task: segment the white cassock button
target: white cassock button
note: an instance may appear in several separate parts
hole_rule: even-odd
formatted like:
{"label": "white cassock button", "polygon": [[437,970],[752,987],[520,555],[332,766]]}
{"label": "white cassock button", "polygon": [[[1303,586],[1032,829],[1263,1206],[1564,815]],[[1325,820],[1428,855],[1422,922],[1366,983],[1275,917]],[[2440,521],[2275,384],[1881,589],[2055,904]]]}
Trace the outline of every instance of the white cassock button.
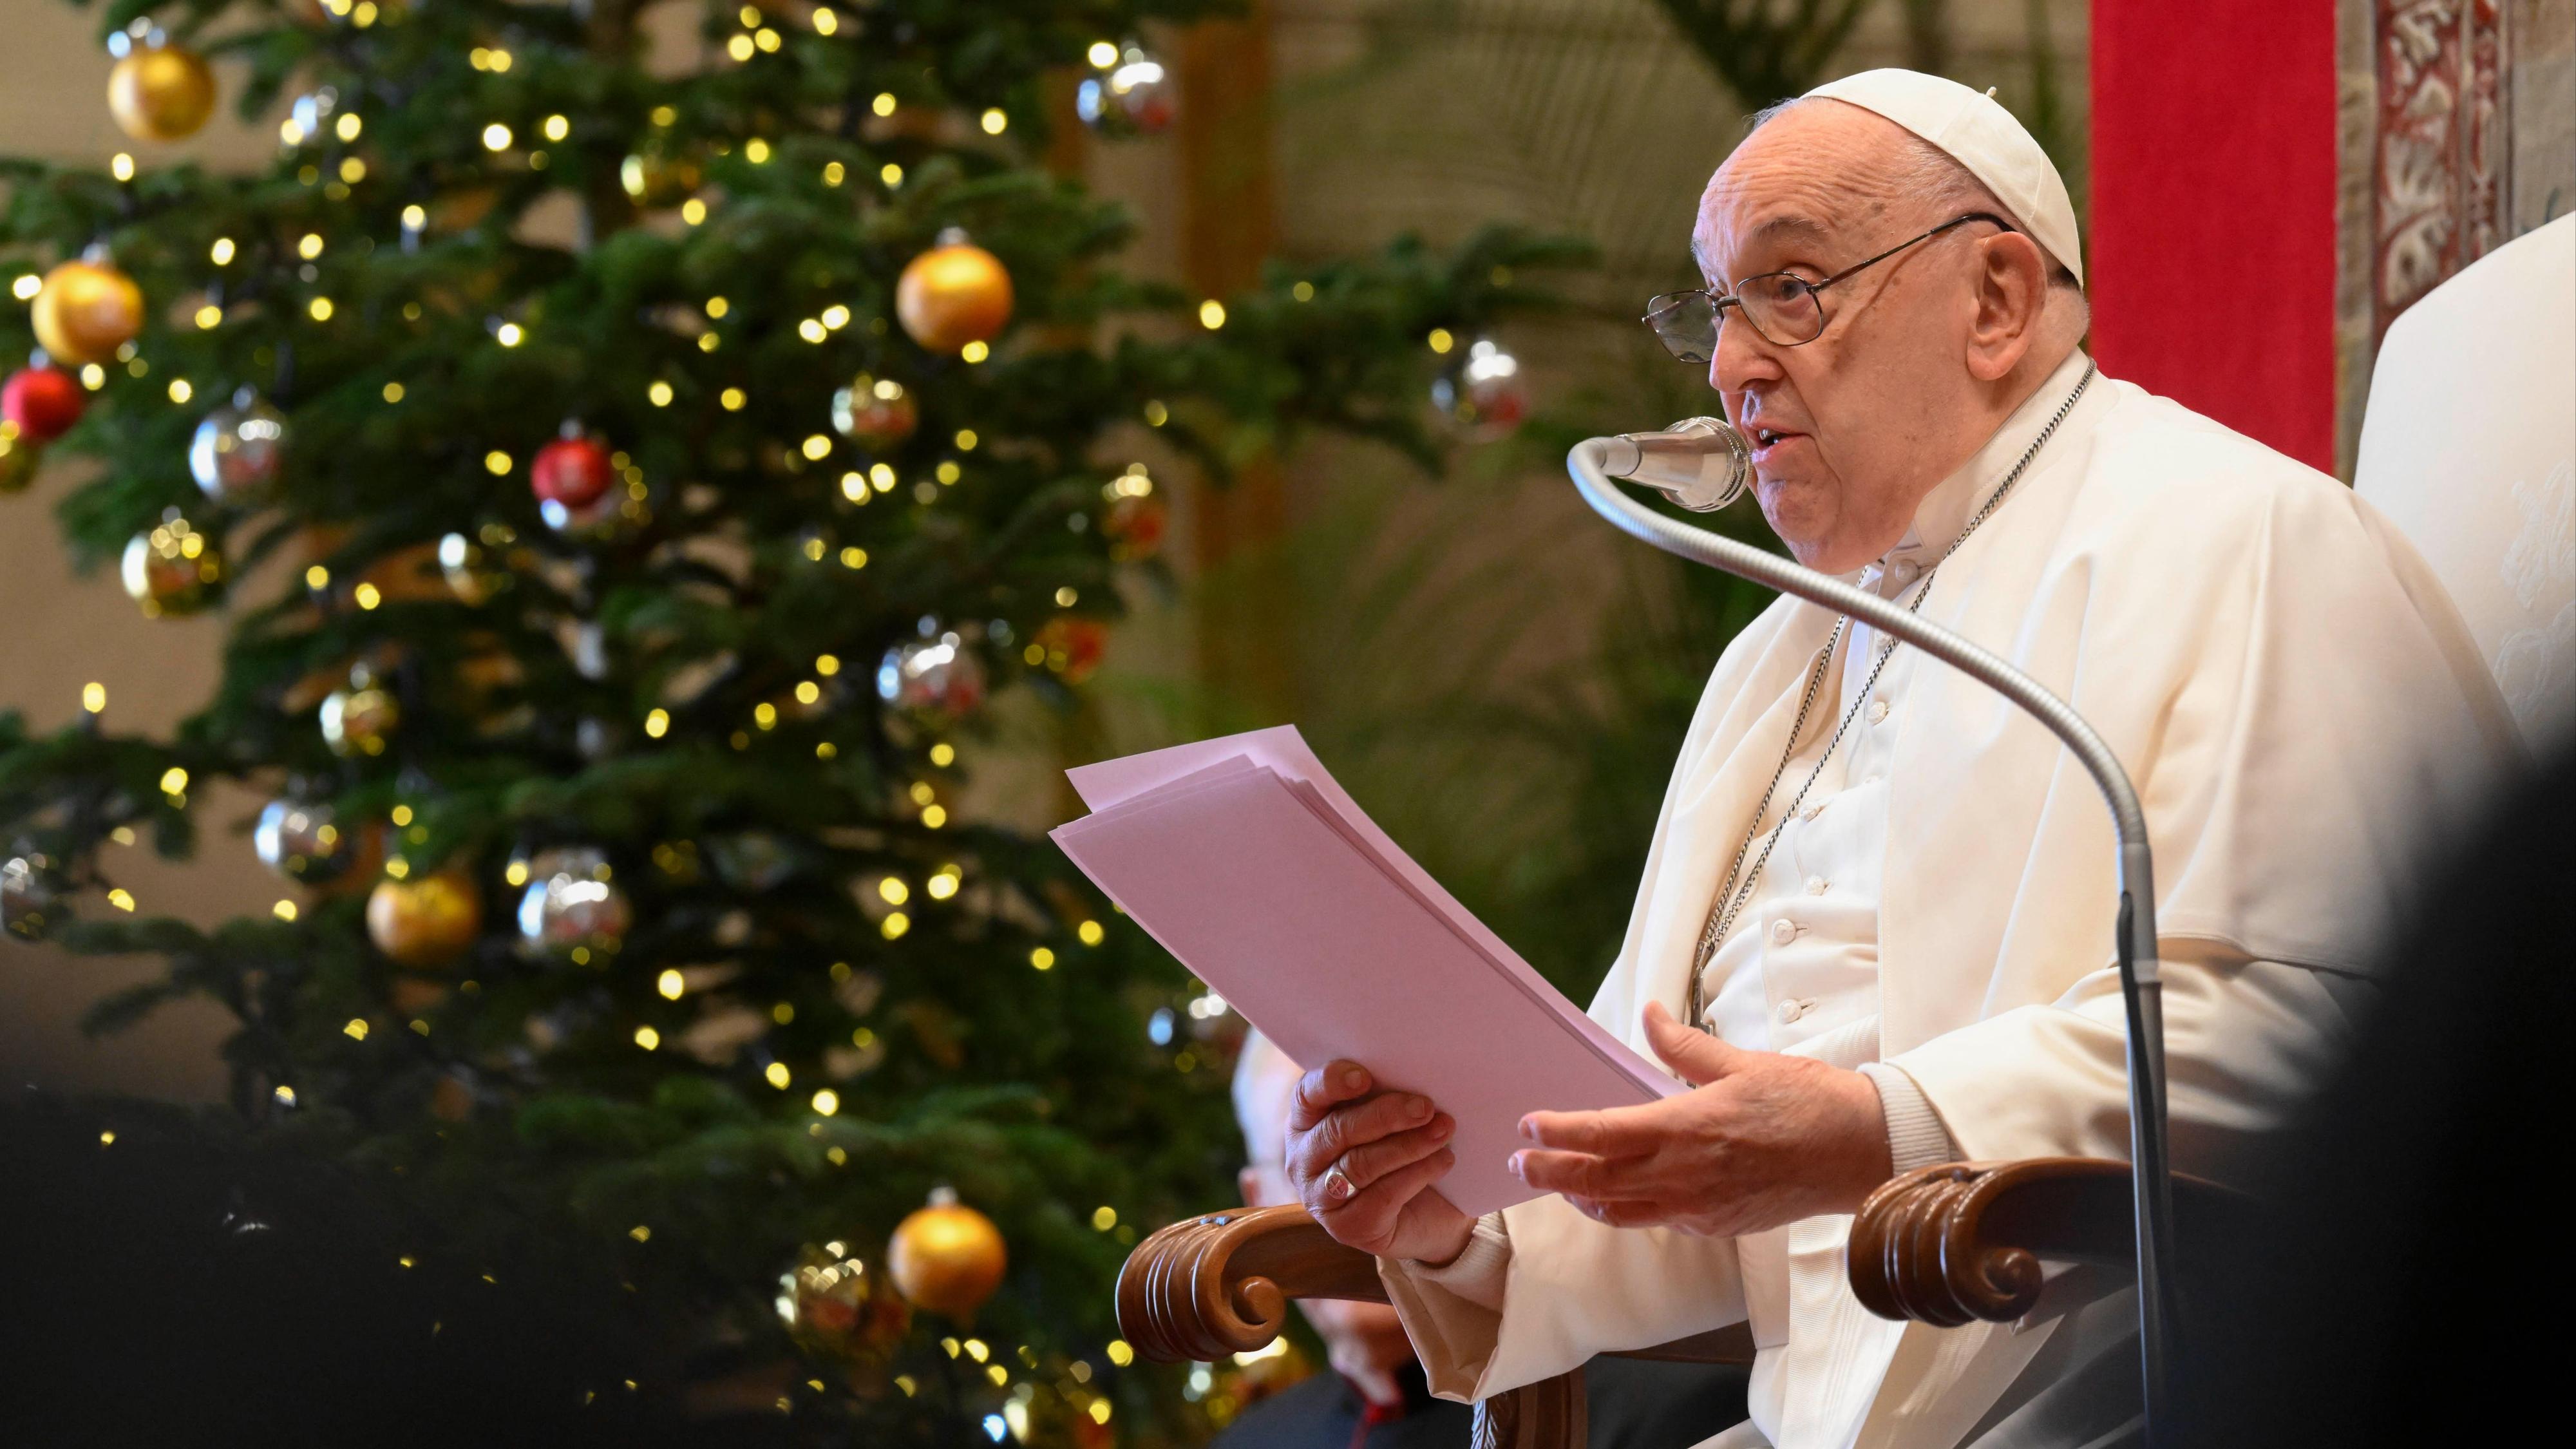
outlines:
{"label": "white cassock button", "polygon": [[1890,713],[1890,704],[1883,698],[1873,699],[1868,711],[1869,721],[1873,724],[1883,723]]}
{"label": "white cassock button", "polygon": [[1807,895],[1822,895],[1828,890],[1828,883],[1824,877],[1811,875],[1804,882]]}
{"label": "white cassock button", "polygon": [[1779,1023],[1784,1025],[1796,1023],[1804,1014],[1804,1004],[1796,1000],[1784,1000],[1777,1006],[1775,1014]]}
{"label": "white cassock button", "polygon": [[1797,928],[1793,922],[1784,919],[1774,921],[1770,931],[1771,940],[1777,944],[1787,944],[1794,940],[1797,934]]}
{"label": "white cassock button", "polygon": [[1920,573],[1919,567],[1910,561],[1900,560],[1892,564],[1888,571],[1888,576],[1901,587],[1910,584]]}

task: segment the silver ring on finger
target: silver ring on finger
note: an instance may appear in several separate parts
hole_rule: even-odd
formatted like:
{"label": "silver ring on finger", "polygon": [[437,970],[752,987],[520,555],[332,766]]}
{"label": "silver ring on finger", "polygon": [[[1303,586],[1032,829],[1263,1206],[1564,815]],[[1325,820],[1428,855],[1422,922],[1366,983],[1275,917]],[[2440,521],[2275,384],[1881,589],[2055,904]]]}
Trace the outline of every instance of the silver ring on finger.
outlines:
{"label": "silver ring on finger", "polygon": [[1356,1195],[1357,1187],[1345,1169],[1342,1160],[1337,1159],[1321,1180],[1321,1190],[1328,1206],[1338,1206],[1348,1201]]}

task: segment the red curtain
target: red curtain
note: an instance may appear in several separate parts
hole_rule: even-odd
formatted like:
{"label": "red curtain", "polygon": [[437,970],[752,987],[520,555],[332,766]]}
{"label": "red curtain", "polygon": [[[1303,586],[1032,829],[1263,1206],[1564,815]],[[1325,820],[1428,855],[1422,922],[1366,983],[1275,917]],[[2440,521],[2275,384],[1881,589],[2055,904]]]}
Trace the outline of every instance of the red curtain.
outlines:
{"label": "red curtain", "polygon": [[2336,77],[2334,0],[2094,0],[2091,47],[2091,182],[2088,275],[2095,352],[2107,373],[2159,392],[2322,470],[2334,468]]}

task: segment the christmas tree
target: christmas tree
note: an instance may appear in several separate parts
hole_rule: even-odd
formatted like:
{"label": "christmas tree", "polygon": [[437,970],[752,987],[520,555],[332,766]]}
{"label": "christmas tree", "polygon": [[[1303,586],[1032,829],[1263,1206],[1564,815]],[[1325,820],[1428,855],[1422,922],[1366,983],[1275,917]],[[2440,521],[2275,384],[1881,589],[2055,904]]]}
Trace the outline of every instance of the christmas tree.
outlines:
{"label": "christmas tree", "polygon": [[[119,733],[103,691],[59,734],[0,716],[0,907],[13,934],[169,961],[162,980],[102,1004],[101,1028],[194,993],[230,1009],[233,1107],[253,1134],[346,1162],[440,1222],[418,1253],[465,1263],[532,1234],[636,1297],[651,1330],[627,1376],[648,1396],[726,1382],[829,1442],[1161,1442],[1205,1427],[1177,1378],[1128,1364],[1107,1289],[1136,1229],[1220,1199],[1235,1153],[1216,1053],[1172,1025],[1190,983],[1042,840],[960,812],[987,694],[1016,687],[1068,700],[1101,655],[1125,575],[1154,568],[1173,474],[1209,480],[1323,427],[1440,457],[1424,399],[1448,342],[1535,298],[1513,279],[1570,251],[1496,232],[1459,248],[1276,265],[1245,295],[1197,298],[1114,270],[1131,223],[1042,162],[1060,118],[1116,135],[1172,125],[1175,87],[1138,35],[1219,8],[1193,0],[696,4],[700,60],[647,63],[648,0],[118,0],[103,15],[117,118],[140,144],[102,171],[1,161],[0,268],[25,306],[0,316],[0,353],[40,351],[7,382],[0,491],[62,454],[95,461],[59,510],[69,548],[121,571],[147,614],[229,611],[220,691],[166,740]],[[186,853],[253,848],[293,885],[271,913],[203,929],[155,916],[114,880],[114,846]],[[282,120],[276,164],[246,176],[153,165],[152,145],[195,130],[221,101]],[[211,780],[245,781],[274,799],[254,822],[197,819]],[[1459,347],[1451,410],[1517,410]],[[220,99],[206,55],[244,63],[243,93]]]}

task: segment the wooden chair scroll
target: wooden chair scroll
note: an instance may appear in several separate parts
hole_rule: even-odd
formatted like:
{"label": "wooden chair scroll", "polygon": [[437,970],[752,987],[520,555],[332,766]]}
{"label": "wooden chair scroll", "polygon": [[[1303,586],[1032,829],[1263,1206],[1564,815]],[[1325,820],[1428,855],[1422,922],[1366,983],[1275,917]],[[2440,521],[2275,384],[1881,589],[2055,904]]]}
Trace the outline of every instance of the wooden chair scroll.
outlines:
{"label": "wooden chair scroll", "polygon": [[[1954,1163],[1922,1168],[1894,1178],[1870,1194],[1855,1219],[1849,1240],[1848,1271],[1855,1296],[1877,1316],[1950,1328],[1976,1320],[2011,1322],[2029,1313],[2040,1297],[2043,1261],[2070,1261],[2134,1269],[2135,1249],[2129,1166],[2125,1161],[2083,1158],[2040,1158],[1998,1163]],[[2174,1184],[2178,1225],[2186,1237],[2232,1230],[2251,1210],[2250,1199],[2214,1183],[2177,1173]]]}
{"label": "wooden chair scroll", "polygon": [[1208,1361],[1265,1347],[1283,1331],[1290,1298],[1337,1298],[1382,1303],[1388,1301],[1371,1255],[1335,1242],[1297,1205],[1213,1213],[1162,1228],[1139,1245],[1124,1264],[1117,1287],[1117,1312],[1122,1335],[1142,1357],[1156,1362]]}

